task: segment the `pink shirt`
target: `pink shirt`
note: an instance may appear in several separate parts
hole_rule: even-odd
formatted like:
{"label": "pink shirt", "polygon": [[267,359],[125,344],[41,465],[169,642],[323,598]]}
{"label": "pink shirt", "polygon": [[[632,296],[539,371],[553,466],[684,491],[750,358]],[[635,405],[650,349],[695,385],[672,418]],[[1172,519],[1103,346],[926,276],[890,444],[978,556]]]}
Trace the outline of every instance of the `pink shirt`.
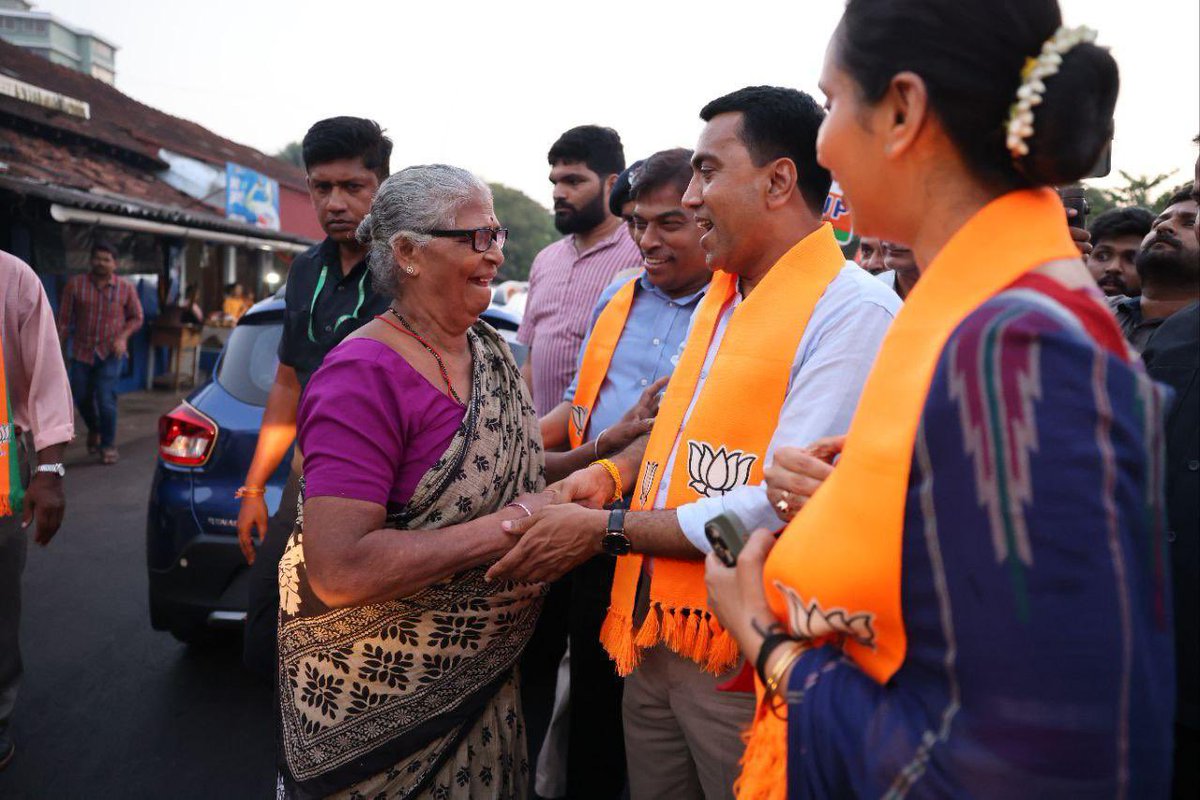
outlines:
{"label": "pink shirt", "polygon": [[559,404],[573,376],[580,347],[590,325],[593,309],[600,294],[612,281],[618,272],[642,264],[641,252],[629,236],[626,224],[620,224],[612,235],[581,253],[577,251],[574,235],[567,236],[543,249],[535,258],[530,271],[530,286],[525,312],[517,336],[518,340],[532,348],[531,359],[534,405],[539,416],[545,415]]}
{"label": "pink shirt", "polygon": [[52,309],[40,280],[27,264],[9,253],[0,250],[0,340],[14,423],[24,430],[32,430],[36,450],[71,440],[74,435],[74,420],[71,394]]}

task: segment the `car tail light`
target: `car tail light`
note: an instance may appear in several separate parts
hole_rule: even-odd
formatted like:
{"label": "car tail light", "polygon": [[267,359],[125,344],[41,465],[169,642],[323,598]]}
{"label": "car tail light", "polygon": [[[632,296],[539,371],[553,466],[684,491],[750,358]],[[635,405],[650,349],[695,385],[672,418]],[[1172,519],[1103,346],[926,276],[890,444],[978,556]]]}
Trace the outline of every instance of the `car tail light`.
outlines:
{"label": "car tail light", "polygon": [[159,454],[165,462],[181,466],[201,466],[206,462],[211,454],[219,430],[216,424],[187,403],[183,403],[167,414],[163,415],[159,421]]}

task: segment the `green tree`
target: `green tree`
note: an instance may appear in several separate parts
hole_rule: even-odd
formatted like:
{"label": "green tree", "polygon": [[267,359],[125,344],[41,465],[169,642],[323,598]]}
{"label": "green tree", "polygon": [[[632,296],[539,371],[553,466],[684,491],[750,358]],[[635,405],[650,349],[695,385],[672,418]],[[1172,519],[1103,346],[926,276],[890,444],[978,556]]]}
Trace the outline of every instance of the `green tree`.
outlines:
{"label": "green tree", "polygon": [[1163,190],[1162,185],[1174,175],[1176,171],[1151,176],[1141,175],[1132,175],[1124,171],[1119,172],[1125,184],[1110,188],[1102,188],[1085,185],[1085,192],[1090,208],[1090,214],[1092,218],[1112,208],[1130,206],[1141,206],[1156,212],[1161,209],[1174,190]]}
{"label": "green tree", "polygon": [[495,213],[501,224],[509,229],[509,237],[504,249],[505,261],[497,280],[527,280],[532,261],[540,250],[561,236],[554,227],[552,214],[541,205],[519,190],[497,183],[492,183]]}
{"label": "green tree", "polygon": [[301,143],[297,141],[293,141],[284,146],[281,150],[274,154],[274,157],[290,163],[302,169],[304,168]]}

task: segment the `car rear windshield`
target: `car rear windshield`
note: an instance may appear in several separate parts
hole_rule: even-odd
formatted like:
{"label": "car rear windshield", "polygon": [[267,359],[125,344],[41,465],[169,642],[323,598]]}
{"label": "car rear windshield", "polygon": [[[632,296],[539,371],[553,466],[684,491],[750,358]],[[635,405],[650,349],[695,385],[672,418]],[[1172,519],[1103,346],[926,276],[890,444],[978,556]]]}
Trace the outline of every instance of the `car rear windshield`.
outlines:
{"label": "car rear windshield", "polygon": [[277,353],[283,326],[277,319],[260,323],[242,323],[233,330],[223,352],[218,369],[217,382],[237,399],[249,404],[265,406],[268,394],[275,377],[277,366]]}

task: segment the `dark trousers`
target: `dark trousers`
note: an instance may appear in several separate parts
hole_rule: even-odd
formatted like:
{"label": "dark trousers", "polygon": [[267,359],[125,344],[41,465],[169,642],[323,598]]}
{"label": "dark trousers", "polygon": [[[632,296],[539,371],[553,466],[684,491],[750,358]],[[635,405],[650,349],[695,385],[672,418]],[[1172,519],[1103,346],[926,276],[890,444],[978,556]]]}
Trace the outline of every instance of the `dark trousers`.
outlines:
{"label": "dark trousers", "polygon": [[535,764],[553,713],[557,672],[568,641],[571,647],[570,670],[571,677],[567,756],[567,797],[603,800],[620,797],[625,785],[626,768],[621,710],[622,681],[599,641],[599,634],[609,603],[615,560],[612,556],[597,556],[553,584],[544,604],[541,617],[521,661],[521,690],[530,764]]}
{"label": "dark trousers", "polygon": [[[16,700],[23,669],[19,645],[19,626],[21,610],[21,578],[26,560],[29,536],[33,534],[33,528],[22,529],[20,513],[0,518],[0,757],[6,753],[9,745],[9,724]],[[16,438],[12,456],[18,460],[20,477],[23,486],[28,486],[34,454],[32,438],[28,433]]]}
{"label": "dark trousers", "polygon": [[244,635],[243,661],[247,669],[269,681],[275,681],[279,595],[278,590],[278,566],[295,525],[299,490],[299,477],[293,470],[286,484],[276,513],[268,520],[267,532],[257,549],[254,563],[250,569],[247,614]]}
{"label": "dark trousers", "polygon": [[621,796],[626,783],[626,764],[622,718],[623,679],[616,673],[615,665],[600,643],[600,630],[610,604],[611,589],[616,560],[609,555],[595,556],[574,571],[569,612],[570,668],[571,681],[568,747],[567,797],[607,800]]}
{"label": "dark trousers", "polygon": [[69,381],[76,405],[90,434],[99,432],[101,448],[112,448],[115,444],[117,421],[117,402],[116,387],[121,367],[121,359],[113,354],[103,359],[97,358],[90,364],[74,359],[70,360]]}
{"label": "dark trousers", "polygon": [[1193,799],[1200,797],[1200,731],[1193,727],[1189,727],[1176,723],[1175,730],[1174,773],[1172,797],[1176,800]]}

